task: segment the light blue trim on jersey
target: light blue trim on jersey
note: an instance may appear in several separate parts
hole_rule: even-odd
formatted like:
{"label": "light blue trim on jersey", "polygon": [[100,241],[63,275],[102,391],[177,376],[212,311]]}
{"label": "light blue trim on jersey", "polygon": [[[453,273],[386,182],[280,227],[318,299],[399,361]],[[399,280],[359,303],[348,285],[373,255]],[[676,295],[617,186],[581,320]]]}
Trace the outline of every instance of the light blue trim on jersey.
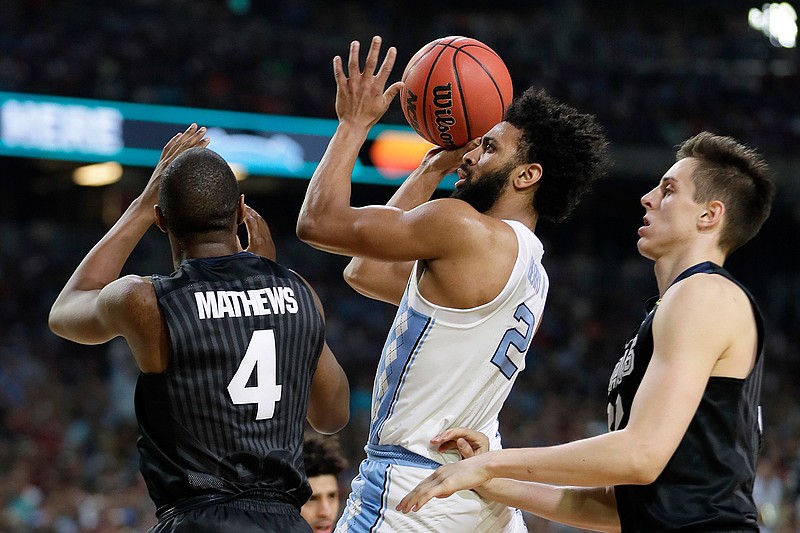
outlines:
{"label": "light blue trim on jersey", "polygon": [[404,466],[429,469],[434,470],[443,465],[434,460],[412,452],[400,446],[390,445],[373,445],[369,444],[364,448],[367,454],[367,458],[371,460]]}
{"label": "light blue trim on jersey", "polygon": [[[380,441],[380,433],[385,422],[391,415],[414,359],[419,352],[435,322],[433,318],[422,314],[416,311],[408,305],[408,296],[407,291],[403,297],[382,352],[381,361],[377,371],[373,394],[373,401],[379,401],[377,413],[373,418],[370,429],[368,444],[377,445]],[[379,395],[381,384],[384,379],[387,383],[387,388],[383,395]],[[387,367],[386,363],[391,349],[395,350],[394,357]]]}

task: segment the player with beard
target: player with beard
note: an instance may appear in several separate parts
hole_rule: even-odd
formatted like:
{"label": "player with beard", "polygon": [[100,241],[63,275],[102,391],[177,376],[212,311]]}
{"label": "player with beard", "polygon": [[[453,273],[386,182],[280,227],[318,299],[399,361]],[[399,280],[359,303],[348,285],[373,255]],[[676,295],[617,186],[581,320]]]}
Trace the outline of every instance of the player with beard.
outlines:
{"label": "player with beard", "polygon": [[[298,237],[316,248],[353,257],[344,276],[359,293],[399,306],[381,356],[374,384],[366,460],[362,461],[337,531],[527,531],[518,511],[466,491],[446,500],[437,500],[421,512],[404,515],[394,510],[401,497],[439,465],[459,460],[459,454],[430,448],[430,439],[447,427],[466,426],[493,436],[492,449],[500,448],[497,416],[519,371],[525,367],[525,355],[541,319],[550,282],[541,262],[544,248],[533,231],[540,218],[559,222],[567,217],[604,167],[606,140],[592,116],[581,113],[531,88],[511,103],[502,122],[468,146],[452,151],[433,148],[385,206],[352,207],[350,201],[352,170],[370,127],[380,119],[402,86],[402,81],[385,88],[397,53],[390,47],[379,69],[380,38],[374,38],[361,71],[358,41],[351,44],[347,75],[339,57],[334,58],[338,127],[309,185],[297,225]],[[443,178],[457,169],[459,180],[452,198],[429,200]]]}

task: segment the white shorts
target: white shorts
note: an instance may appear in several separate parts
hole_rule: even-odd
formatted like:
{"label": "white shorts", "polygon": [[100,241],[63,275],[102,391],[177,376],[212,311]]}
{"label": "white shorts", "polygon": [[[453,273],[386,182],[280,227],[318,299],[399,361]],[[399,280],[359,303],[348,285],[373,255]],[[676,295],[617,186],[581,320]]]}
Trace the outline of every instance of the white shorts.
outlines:
{"label": "white shorts", "polygon": [[368,450],[368,457],[360,464],[359,473],[351,483],[352,490],[336,527],[335,533],[446,533],[479,532],[528,533],[521,511],[498,503],[484,500],[472,491],[460,491],[445,499],[431,499],[420,511],[403,514],[395,509],[401,499],[438,466],[435,462],[398,447],[381,446],[376,448],[393,449],[395,457],[377,457]]}

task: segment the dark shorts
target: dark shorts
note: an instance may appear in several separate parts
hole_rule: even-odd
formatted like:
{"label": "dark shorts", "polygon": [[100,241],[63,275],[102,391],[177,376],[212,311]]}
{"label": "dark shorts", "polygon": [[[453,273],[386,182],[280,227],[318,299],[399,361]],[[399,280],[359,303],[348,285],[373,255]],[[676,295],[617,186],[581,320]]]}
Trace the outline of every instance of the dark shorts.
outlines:
{"label": "dark shorts", "polygon": [[297,507],[289,503],[264,501],[242,498],[233,500],[192,506],[185,510],[179,509],[165,514],[157,524],[148,530],[148,533],[190,533],[309,533],[313,530],[301,516]]}

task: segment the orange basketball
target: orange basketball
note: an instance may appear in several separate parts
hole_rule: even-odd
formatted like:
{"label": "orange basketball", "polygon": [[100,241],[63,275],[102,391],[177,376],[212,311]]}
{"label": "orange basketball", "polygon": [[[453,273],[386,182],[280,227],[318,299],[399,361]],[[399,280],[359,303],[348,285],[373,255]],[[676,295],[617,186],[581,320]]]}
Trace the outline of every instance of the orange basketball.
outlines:
{"label": "orange basketball", "polygon": [[484,134],[502,119],[505,110],[514,95],[511,78],[504,62],[490,47],[472,38],[457,36],[450,36],[435,40],[421,48],[411,59],[405,69],[402,79],[406,84],[400,95],[402,109],[406,119],[416,132],[431,143],[447,148],[455,148],[463,146],[471,140]]}

